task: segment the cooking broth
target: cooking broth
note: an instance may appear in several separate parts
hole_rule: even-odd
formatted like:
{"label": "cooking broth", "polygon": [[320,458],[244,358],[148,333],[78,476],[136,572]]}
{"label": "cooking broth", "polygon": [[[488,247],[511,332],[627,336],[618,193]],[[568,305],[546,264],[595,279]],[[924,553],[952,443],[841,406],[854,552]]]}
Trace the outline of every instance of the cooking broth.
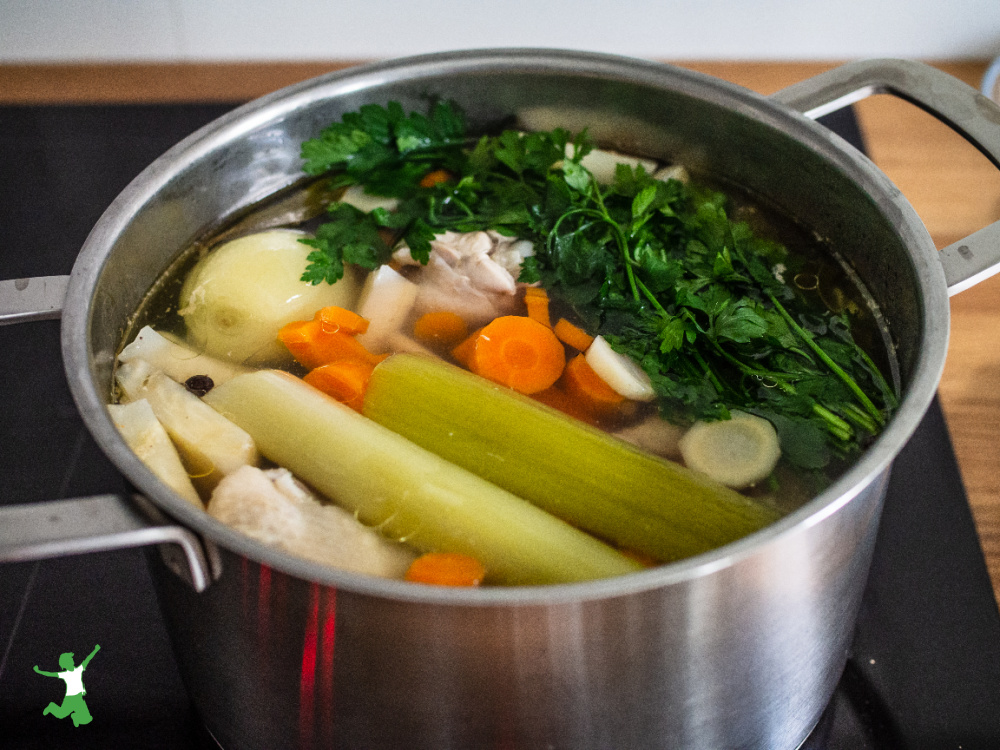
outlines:
{"label": "cooking broth", "polygon": [[[899,376],[886,326],[871,298],[852,270],[834,250],[776,209],[727,185],[730,216],[751,226],[756,234],[783,244],[790,251],[781,269],[782,281],[796,289],[797,298],[805,304],[804,309],[820,315],[829,312],[842,313],[850,320],[850,334],[898,390]],[[154,287],[136,313],[124,342],[130,342],[144,325],[183,339],[188,333],[181,298],[186,278],[207,253],[226,241],[253,233],[265,226],[315,230],[317,222],[313,215],[317,206],[323,206],[339,193],[326,190],[323,181],[309,180],[304,187],[295,186],[254,207],[232,221],[213,231],[184,252]],[[744,495],[783,514],[797,508],[845,469],[853,457],[835,455],[820,471],[818,467],[796,468],[783,458],[767,477],[741,489]],[[587,422],[609,433],[624,435],[632,428],[651,419],[685,422],[687,415],[682,411],[672,412],[668,404],[628,399],[618,408],[589,416]],[[549,300],[551,322],[564,318],[577,326],[587,327],[572,303],[557,296]],[[303,221],[286,222],[289,202],[310,205]],[[402,278],[415,279],[425,272],[418,266],[396,266]],[[292,360],[281,367],[300,378],[312,369]],[[430,347],[433,353],[454,364],[457,360],[450,347]],[[523,287],[516,294],[516,307],[507,313],[524,316]],[[411,332],[417,313],[408,313],[400,330]],[[780,384],[755,376],[763,388],[775,388]],[[672,460],[680,459],[675,448],[666,454]],[[395,513],[384,516],[378,525],[394,519]],[[573,414],[574,409],[555,404],[559,408]],[[188,465],[190,475],[202,470]],[[567,346],[567,355],[575,355],[575,350]],[[554,402],[535,397],[552,406]],[[389,534],[398,539],[404,534]]]}

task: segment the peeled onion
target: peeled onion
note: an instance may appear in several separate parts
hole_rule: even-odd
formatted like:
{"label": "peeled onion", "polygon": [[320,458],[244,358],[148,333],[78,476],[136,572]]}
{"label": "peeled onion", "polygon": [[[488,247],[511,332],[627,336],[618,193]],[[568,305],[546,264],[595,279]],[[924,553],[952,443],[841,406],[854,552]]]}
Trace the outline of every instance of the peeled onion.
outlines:
{"label": "peeled onion", "polygon": [[277,339],[278,331],[289,322],[311,319],[318,309],[331,305],[352,308],[358,296],[359,282],[351,270],[346,268],[344,277],[333,285],[322,283],[314,285],[301,281],[312,248],[298,241],[308,235],[297,230],[273,229],[229,241],[202,258],[189,273],[180,294],[180,314],[186,323],[189,342],[208,354],[239,363],[269,365],[291,362],[291,355]]}

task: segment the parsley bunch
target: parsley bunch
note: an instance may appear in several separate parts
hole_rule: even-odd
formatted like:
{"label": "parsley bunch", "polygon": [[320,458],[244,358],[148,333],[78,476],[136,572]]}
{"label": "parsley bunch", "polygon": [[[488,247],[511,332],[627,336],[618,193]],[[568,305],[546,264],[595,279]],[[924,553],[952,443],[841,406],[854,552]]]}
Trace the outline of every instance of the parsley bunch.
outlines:
{"label": "parsley bunch", "polygon": [[[776,426],[785,459],[800,467],[815,470],[857,451],[879,431],[896,405],[896,396],[870,358],[852,339],[848,317],[811,304],[800,291],[784,283],[775,269],[796,263],[781,244],[755,235],[748,224],[729,219],[725,194],[700,186],[654,178],[642,169],[619,165],[611,185],[599,185],[580,161],[592,148],[585,133],[573,138],[565,130],[525,133],[510,131],[469,141],[460,109],[441,101],[427,115],[405,114],[399,104],[364,106],[302,146],[307,174],[331,174],[334,187],[360,183],[371,193],[400,199],[397,211],[375,210],[367,214],[346,204],[333,204],[328,222],[318,228],[303,280],[332,283],[342,275],[345,261],[373,269],[390,257],[394,240],[404,239],[416,259],[426,262],[436,232],[490,230],[534,241],[535,254],[523,264],[520,281],[541,282],[552,297],[573,307],[591,333],[603,335],[614,349],[633,358],[651,378],[664,417],[676,421],[727,418],[732,408],[758,414]],[[452,178],[425,188],[420,181],[429,171],[442,169]]]}

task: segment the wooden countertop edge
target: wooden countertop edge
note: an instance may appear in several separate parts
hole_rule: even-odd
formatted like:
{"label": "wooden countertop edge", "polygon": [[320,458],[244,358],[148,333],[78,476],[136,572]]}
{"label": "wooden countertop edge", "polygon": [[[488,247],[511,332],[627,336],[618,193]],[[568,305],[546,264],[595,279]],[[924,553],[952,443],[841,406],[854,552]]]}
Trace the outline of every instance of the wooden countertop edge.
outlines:
{"label": "wooden countertop edge", "polygon": [[[364,61],[333,60],[329,61],[264,62],[16,64],[0,65],[0,104],[142,103],[243,101],[254,98],[299,81],[359,64]],[[768,94],[840,64],[836,61],[782,62],[738,61],[675,61],[676,65],[732,81],[763,94]],[[932,63],[964,79],[981,74],[986,61],[945,61]]]}

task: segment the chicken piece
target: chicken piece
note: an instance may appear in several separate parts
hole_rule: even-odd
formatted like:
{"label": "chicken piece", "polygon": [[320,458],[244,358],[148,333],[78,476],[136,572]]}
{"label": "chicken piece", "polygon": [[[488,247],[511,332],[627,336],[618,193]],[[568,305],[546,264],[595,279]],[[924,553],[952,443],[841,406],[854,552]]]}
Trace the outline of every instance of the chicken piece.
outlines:
{"label": "chicken piece", "polygon": [[416,551],[380,535],[377,531],[362,524],[349,512],[338,506],[323,504],[285,469],[261,470],[255,467],[246,466],[225,477],[213,492],[207,508],[210,515],[239,531],[260,541],[301,557],[352,572],[401,579],[417,555]]}
{"label": "chicken piece", "polygon": [[431,242],[432,252],[436,252],[452,266],[458,265],[465,259],[476,256],[484,256],[491,252],[494,246],[494,241],[488,233],[483,231],[460,233],[448,232],[437,236],[435,240]]}
{"label": "chicken piece", "polygon": [[497,292],[512,295],[516,292],[516,281],[509,271],[485,254],[477,254],[464,257],[455,267],[457,272],[466,276],[474,287],[484,292]]}
{"label": "chicken piece", "polygon": [[515,238],[503,238],[507,240],[499,242],[490,256],[493,261],[506,269],[511,276],[515,280],[519,277],[524,259],[534,255],[533,243],[528,240],[519,240]]}
{"label": "chicken piece", "polygon": [[[436,254],[432,254],[427,267],[423,269],[418,279],[419,289],[414,306],[415,312],[419,315],[429,312],[446,311],[457,313],[470,327],[478,327],[500,315],[509,314],[515,311],[517,303],[513,290],[505,292],[479,288],[469,276],[454,268]],[[487,274],[479,269],[476,273],[477,277]]]}
{"label": "chicken piece", "polygon": [[517,278],[523,259],[534,253],[532,242],[505,236],[491,230],[463,233],[445,232],[436,236],[431,245],[428,264],[423,267],[412,258],[409,247],[402,243],[393,254],[394,260],[403,265],[419,266],[419,272],[411,277],[420,287],[414,309],[417,315],[429,312],[447,311],[456,313],[471,326],[479,326],[500,315],[510,314],[516,311]]}
{"label": "chicken piece", "polygon": [[[487,255],[493,250],[495,243],[493,233],[482,231],[459,233],[449,231],[436,235],[431,242],[431,256],[436,255],[452,266],[456,266],[465,258],[477,255]],[[402,265],[420,265],[418,261],[413,258],[408,245],[404,242],[398,245],[393,254],[393,260]]]}

